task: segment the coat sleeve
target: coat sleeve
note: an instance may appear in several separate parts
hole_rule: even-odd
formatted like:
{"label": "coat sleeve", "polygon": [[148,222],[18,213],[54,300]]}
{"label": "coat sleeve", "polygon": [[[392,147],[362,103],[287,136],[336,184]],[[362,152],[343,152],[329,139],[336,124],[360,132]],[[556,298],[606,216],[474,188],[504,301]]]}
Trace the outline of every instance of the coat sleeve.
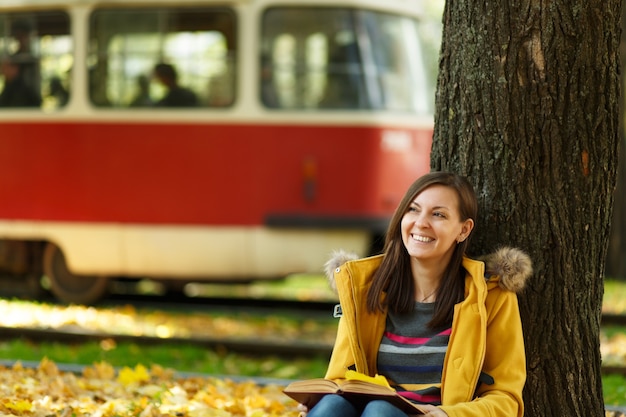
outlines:
{"label": "coat sleeve", "polygon": [[499,290],[491,290],[487,300],[487,315],[486,349],[482,372],[494,379],[485,383],[479,383],[476,392],[474,401],[445,406],[441,408],[451,417],[482,417],[486,416],[497,417],[523,416],[524,412],[522,393],[526,378],[526,362],[522,328],[518,305],[517,296],[511,292]]}
{"label": "coat sleeve", "polygon": [[368,374],[368,368],[367,359],[362,347],[364,337],[369,343],[369,333],[363,331],[363,326],[374,327],[369,319],[364,318],[364,313],[357,314],[357,303],[363,311],[365,307],[361,305],[364,301],[367,285],[355,286],[351,278],[351,273],[346,265],[336,270],[335,277],[339,298],[342,308],[342,315],[339,321],[337,335],[326,376],[327,379],[340,379],[344,378],[346,370],[353,369],[362,373]]}
{"label": "coat sleeve", "polygon": [[327,379],[344,379],[346,370],[353,369],[358,372],[372,376],[371,372],[375,372],[378,348],[384,329],[386,314],[379,312],[371,313],[367,311],[367,295],[373,274],[380,264],[381,256],[374,257],[350,262],[334,270],[334,277],[339,298],[343,312],[339,322],[337,335],[326,376]]}
{"label": "coat sleeve", "polygon": [[339,322],[337,335],[329,363],[325,378],[335,380],[344,378],[346,370],[355,364],[355,363],[348,335],[348,326],[344,317],[340,317]]}

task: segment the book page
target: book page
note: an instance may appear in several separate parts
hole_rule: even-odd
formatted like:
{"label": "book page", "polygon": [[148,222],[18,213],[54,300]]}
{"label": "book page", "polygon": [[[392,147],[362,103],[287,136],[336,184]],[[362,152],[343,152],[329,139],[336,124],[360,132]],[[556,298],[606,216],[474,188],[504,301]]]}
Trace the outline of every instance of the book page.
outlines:
{"label": "book page", "polygon": [[282,391],[287,395],[297,401],[298,403],[303,404],[310,408],[314,406],[321,398],[323,396],[327,394],[338,393],[339,389],[338,385],[335,382],[321,378],[314,379],[292,382]]}
{"label": "book page", "polygon": [[310,392],[329,393],[333,393],[338,392],[339,388],[338,384],[333,381],[322,378],[317,378],[313,379],[292,382],[285,388],[285,392]]}
{"label": "book page", "polygon": [[397,395],[394,390],[380,385],[358,380],[349,380],[341,383],[341,390],[345,392],[354,392],[393,396]]}
{"label": "book page", "polygon": [[344,381],[339,385],[333,381],[321,378],[294,382],[290,384],[285,388],[284,393],[310,409],[326,394],[336,393],[345,397],[358,407],[364,407],[366,403],[374,399],[381,399],[389,402],[411,415],[420,414],[424,414],[424,410],[418,405],[399,395],[392,389],[380,385],[358,380],[352,380]]}

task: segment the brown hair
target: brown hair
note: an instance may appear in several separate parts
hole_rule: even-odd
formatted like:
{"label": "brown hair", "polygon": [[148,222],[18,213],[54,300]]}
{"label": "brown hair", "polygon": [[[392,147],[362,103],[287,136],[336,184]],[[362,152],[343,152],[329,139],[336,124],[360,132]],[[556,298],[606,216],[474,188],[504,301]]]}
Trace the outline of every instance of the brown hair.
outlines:
{"label": "brown hair", "polygon": [[[401,221],[415,197],[427,188],[436,185],[449,187],[456,191],[458,198],[458,208],[461,221],[477,218],[478,204],[473,187],[465,177],[450,172],[431,172],[419,178],[410,186],[393,215],[386,233],[383,261],[375,273],[367,297],[367,306],[369,311],[384,310],[385,306],[395,313],[411,312],[415,304],[414,292],[415,288],[410,265],[410,257],[403,243],[401,232]],[[435,328],[452,324],[454,305],[464,299],[465,270],[462,266],[462,260],[469,242],[469,237],[456,245],[451,259],[446,269],[440,286],[437,292],[434,315],[428,326]],[[383,299],[383,293],[388,294]]]}

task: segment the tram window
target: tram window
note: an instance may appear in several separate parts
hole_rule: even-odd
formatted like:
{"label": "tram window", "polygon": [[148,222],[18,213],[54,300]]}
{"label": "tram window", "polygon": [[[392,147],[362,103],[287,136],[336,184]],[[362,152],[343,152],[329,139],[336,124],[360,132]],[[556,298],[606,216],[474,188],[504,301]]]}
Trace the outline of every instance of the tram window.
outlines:
{"label": "tram window", "polygon": [[[135,9],[101,9],[94,12],[91,17],[88,60],[90,70],[89,79],[91,102],[97,106],[108,106],[128,108],[165,106],[170,107],[225,107],[233,105],[235,94],[236,21],[233,11],[223,8],[184,8]],[[172,77],[176,80],[176,88],[166,84]]]}
{"label": "tram window", "polygon": [[[419,27],[414,20],[387,14],[377,13],[362,13],[362,19],[363,25],[370,43],[375,70],[367,73],[368,85],[376,85],[380,92],[376,98],[375,107],[401,111],[410,109],[422,114],[432,113],[434,109],[434,89],[429,86],[434,85],[433,78],[429,78],[427,67],[429,60],[424,59],[425,55],[421,42]],[[435,58],[429,62],[438,62]]]}
{"label": "tram window", "polygon": [[420,48],[421,39],[417,20],[406,17],[372,11],[343,8],[292,7],[273,7],[264,12],[262,24],[262,50],[260,58],[260,100],[266,107],[286,109],[321,109],[386,110],[417,113],[431,113],[434,102],[433,89],[429,86],[435,82],[428,78],[425,65],[428,60]]}
{"label": "tram window", "polygon": [[0,51],[2,75],[0,82],[0,108],[30,107],[51,110],[63,107],[67,104],[69,97],[69,76],[73,61],[73,47],[70,31],[69,17],[66,13],[59,11],[47,11],[45,12],[15,13],[0,14]]}

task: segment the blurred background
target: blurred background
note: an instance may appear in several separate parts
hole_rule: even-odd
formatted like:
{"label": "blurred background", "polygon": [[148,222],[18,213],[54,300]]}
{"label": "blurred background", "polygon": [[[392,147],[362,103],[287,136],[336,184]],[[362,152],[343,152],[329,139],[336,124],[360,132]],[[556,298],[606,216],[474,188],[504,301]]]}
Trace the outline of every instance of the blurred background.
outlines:
{"label": "blurred background", "polygon": [[0,189],[5,197],[0,208],[0,269],[6,289],[38,297],[42,287],[63,302],[90,304],[102,298],[115,283],[151,279],[170,292],[189,291],[189,282],[246,282],[280,279],[294,273],[319,273],[332,250],[343,249],[364,256],[379,252],[388,219],[411,181],[428,171],[443,2],[395,1],[298,2],[240,1],[141,2],[134,5],[120,2],[31,0],[11,2],[0,7],[0,50],[3,56],[0,107],[0,170]]}

